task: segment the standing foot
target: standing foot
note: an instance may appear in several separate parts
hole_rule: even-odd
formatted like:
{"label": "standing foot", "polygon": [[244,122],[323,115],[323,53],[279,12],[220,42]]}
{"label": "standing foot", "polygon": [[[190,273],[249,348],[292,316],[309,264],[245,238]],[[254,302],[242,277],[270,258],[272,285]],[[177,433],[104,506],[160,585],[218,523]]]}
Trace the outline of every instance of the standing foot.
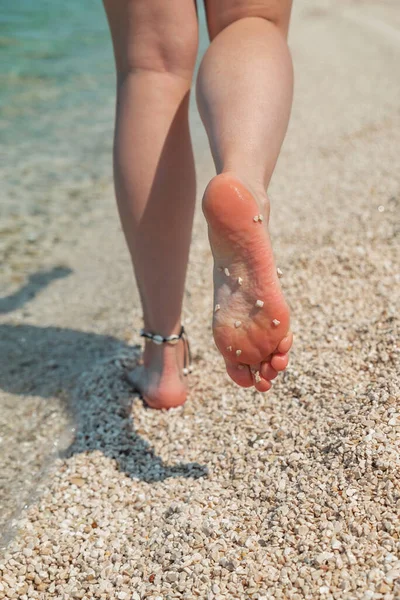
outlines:
{"label": "standing foot", "polygon": [[275,264],[268,230],[269,204],[266,194],[262,191],[255,195],[234,173],[223,173],[213,178],[206,189],[203,200],[203,210],[208,223],[209,237],[214,260],[214,309],[213,328],[214,340],[226,363],[227,372],[236,383],[243,387],[255,386],[257,390],[264,392],[271,388],[271,380],[288,365],[288,352],[292,344],[292,334],[289,329],[289,310],[282,292]]}
{"label": "standing foot", "polygon": [[143,364],[139,365],[127,374],[127,379],[134,389],[139,392],[148,406],[157,409],[167,409],[184,404],[187,394],[186,378],[183,372],[185,359],[184,354],[184,346],[185,342],[182,338],[178,344],[172,346],[167,344],[158,346],[150,342],[146,342],[143,358]]}

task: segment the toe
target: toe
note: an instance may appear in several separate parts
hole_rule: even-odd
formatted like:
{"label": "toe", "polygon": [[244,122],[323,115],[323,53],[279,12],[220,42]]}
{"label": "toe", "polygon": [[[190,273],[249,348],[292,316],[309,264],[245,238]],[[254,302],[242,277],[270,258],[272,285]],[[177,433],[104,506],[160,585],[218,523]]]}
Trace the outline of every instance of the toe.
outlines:
{"label": "toe", "polygon": [[271,363],[272,368],[279,372],[279,371],[283,371],[287,367],[289,360],[288,354],[284,353],[278,353],[272,356]]}
{"label": "toe", "polygon": [[264,392],[268,391],[272,386],[271,382],[266,379],[262,376],[260,372],[261,366],[259,365],[251,365],[250,371],[253,379],[253,384],[257,391]]}
{"label": "toe", "polygon": [[229,361],[225,359],[226,365],[226,369],[228,374],[233,381],[240,386],[245,388],[253,386],[253,380],[248,366],[243,364],[234,363]]}
{"label": "toe", "polygon": [[283,354],[287,353],[290,349],[292,345],[293,341],[293,334],[292,332],[288,332],[288,334],[282,339],[277,348],[278,352]]}
{"label": "toe", "polygon": [[261,377],[260,381],[254,383],[255,388],[260,392],[267,392],[272,386],[271,382]]}
{"label": "toe", "polygon": [[278,373],[277,370],[274,369],[269,362],[263,362],[261,365],[260,369],[260,373],[263,378],[267,380],[272,380],[277,377]]}

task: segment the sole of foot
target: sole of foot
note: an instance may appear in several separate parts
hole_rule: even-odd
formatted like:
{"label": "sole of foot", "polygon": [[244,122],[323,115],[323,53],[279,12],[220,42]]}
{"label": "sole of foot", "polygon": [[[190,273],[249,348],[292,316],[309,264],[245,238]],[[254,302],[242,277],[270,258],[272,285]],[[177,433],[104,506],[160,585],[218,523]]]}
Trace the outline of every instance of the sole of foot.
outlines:
{"label": "sole of foot", "polygon": [[274,260],[268,229],[269,203],[265,193],[253,194],[247,185],[232,173],[223,173],[211,179],[203,198],[203,211],[208,224],[209,239],[214,259],[214,306],[213,331],[215,343],[225,360],[228,374],[241,387],[255,386],[258,391],[269,391],[272,381],[288,365],[288,352],[292,344],[293,336],[289,329],[290,324],[289,309],[282,292]]}
{"label": "sole of foot", "polygon": [[126,377],[129,383],[135,391],[139,393],[147,406],[156,409],[167,409],[180,406],[185,403],[187,396],[186,378],[183,374],[183,364],[184,360],[183,341],[180,341],[177,345],[171,346],[166,345],[158,346],[147,342],[143,357],[143,364],[140,364],[131,371],[126,373]]}

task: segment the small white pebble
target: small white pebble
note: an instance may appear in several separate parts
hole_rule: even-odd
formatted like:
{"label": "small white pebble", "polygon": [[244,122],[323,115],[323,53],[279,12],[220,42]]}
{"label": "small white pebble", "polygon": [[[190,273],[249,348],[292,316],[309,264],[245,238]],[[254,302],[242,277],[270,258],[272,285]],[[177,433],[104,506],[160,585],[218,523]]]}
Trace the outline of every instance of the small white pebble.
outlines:
{"label": "small white pebble", "polygon": [[256,307],[262,308],[264,305],[264,301],[258,299],[255,304]]}
{"label": "small white pebble", "polygon": [[237,280],[238,285],[239,285],[241,286],[243,282],[243,279],[240,277],[238,277]]}
{"label": "small white pebble", "polygon": [[238,370],[243,370],[245,367],[245,365],[241,364],[240,364],[237,366]]}
{"label": "small white pebble", "polygon": [[273,319],[272,323],[273,321],[273,323],[276,327],[280,325],[280,321],[277,319]]}
{"label": "small white pebble", "polygon": [[283,277],[283,273],[281,269],[278,266],[277,271],[278,278],[282,278]]}
{"label": "small white pebble", "polygon": [[230,276],[230,272],[228,268],[224,268],[224,274],[229,277]]}
{"label": "small white pebble", "polygon": [[236,328],[240,327],[242,323],[240,320],[236,320],[234,324]]}
{"label": "small white pebble", "polygon": [[258,222],[259,220],[259,215],[255,215],[253,218],[253,220],[254,222]]}
{"label": "small white pebble", "polygon": [[378,211],[380,212],[384,212],[385,208],[383,205],[379,205],[381,206],[378,206]]}
{"label": "small white pebble", "polygon": [[232,346],[229,346],[225,349],[227,349],[227,351],[231,352],[232,350]]}
{"label": "small white pebble", "polygon": [[215,306],[214,312],[215,312],[219,311],[221,307],[219,306],[221,305],[217,304]]}
{"label": "small white pebble", "polygon": [[330,588],[329,587],[325,585],[326,586],[321,586],[319,589],[319,593],[322,594],[328,594],[330,590]]}
{"label": "small white pebble", "polygon": [[240,356],[242,352],[239,348],[237,351],[236,349],[236,356]]}
{"label": "small white pebble", "polygon": [[259,371],[255,371],[254,376],[255,382],[257,383],[261,382],[261,379]]}
{"label": "small white pebble", "polygon": [[262,214],[261,215],[260,213],[258,218],[260,222],[263,222],[264,218]]}

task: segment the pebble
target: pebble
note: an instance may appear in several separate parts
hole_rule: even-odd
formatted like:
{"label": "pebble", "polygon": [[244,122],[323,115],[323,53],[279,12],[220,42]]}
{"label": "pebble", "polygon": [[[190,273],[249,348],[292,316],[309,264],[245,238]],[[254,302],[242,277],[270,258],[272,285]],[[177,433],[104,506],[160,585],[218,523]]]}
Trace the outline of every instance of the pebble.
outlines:
{"label": "pebble", "polygon": [[319,589],[319,593],[323,595],[324,594],[328,594],[330,590],[331,589],[327,586],[321,586]]}
{"label": "pebble", "polygon": [[304,536],[308,534],[309,530],[307,526],[303,525],[298,528],[298,534],[302,536]]}

